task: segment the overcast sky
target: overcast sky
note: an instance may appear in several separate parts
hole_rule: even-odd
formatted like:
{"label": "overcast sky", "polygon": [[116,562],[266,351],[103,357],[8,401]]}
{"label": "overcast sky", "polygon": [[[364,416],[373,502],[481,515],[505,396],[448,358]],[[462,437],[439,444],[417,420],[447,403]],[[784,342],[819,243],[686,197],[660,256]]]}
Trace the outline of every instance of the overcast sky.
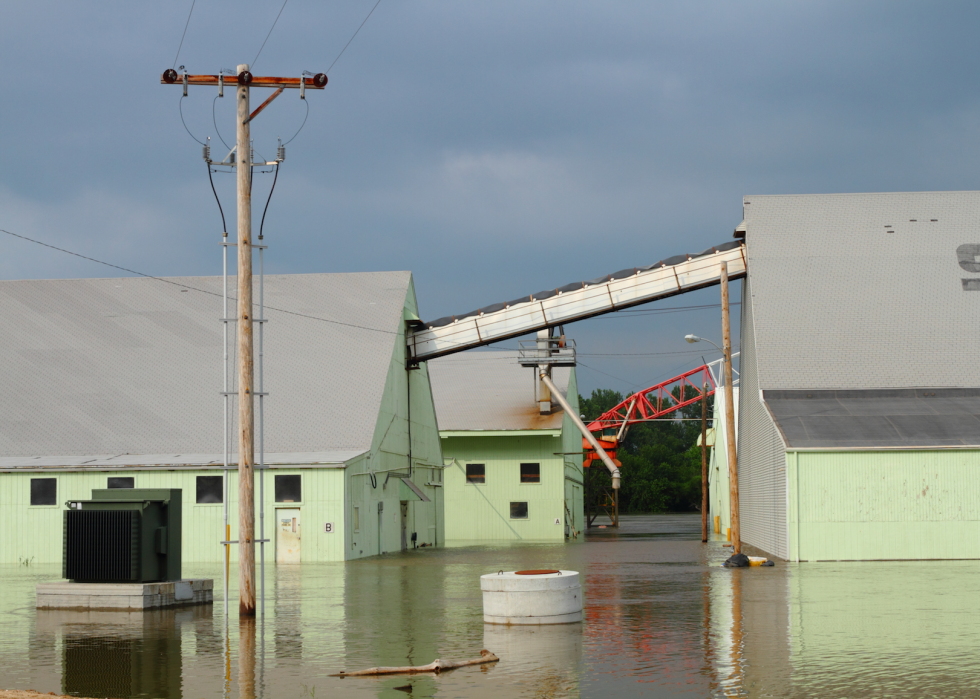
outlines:
{"label": "overcast sky", "polygon": [[[750,194],[976,189],[980,145],[978,87],[980,4],[965,2],[637,2],[383,0],[331,72],[327,90],[308,94],[309,119],[288,150],[266,220],[269,272],[337,272],[406,269],[413,271],[423,318],[431,319],[728,241],[741,218],[741,196]],[[0,227],[155,276],[220,274],[220,221],[198,145],[180,124],[180,88],[159,85],[160,73],[173,65],[191,2],[32,2],[0,5],[3,170],[0,179]],[[720,341],[720,310],[714,307],[683,312],[616,315],[566,327],[583,354],[579,379],[583,394],[596,387],[641,388],[701,361],[681,338],[690,331]],[[252,72],[288,76],[328,68],[376,0],[289,0]],[[177,63],[198,74],[253,62],[282,0],[197,0]],[[0,278],[115,277],[112,270],[0,234]],[[188,128],[199,139],[234,139],[233,92],[213,105],[214,88],[192,88],[182,107]],[[272,159],[277,137],[292,138],[307,111],[295,92],[287,92],[257,119],[252,130],[258,153]],[[650,309],[718,303],[718,288],[666,300]],[[227,215],[234,210],[234,178],[215,175]],[[256,224],[272,178],[266,174],[255,181]]]}

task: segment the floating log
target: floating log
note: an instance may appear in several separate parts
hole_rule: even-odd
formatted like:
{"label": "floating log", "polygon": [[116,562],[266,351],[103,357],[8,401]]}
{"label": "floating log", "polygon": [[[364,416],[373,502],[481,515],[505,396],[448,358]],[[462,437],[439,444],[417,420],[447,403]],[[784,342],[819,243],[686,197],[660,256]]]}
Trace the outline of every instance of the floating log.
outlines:
{"label": "floating log", "polygon": [[456,661],[448,661],[437,659],[428,665],[416,666],[377,667],[355,672],[343,672],[331,675],[333,677],[377,676],[382,675],[431,673],[438,674],[443,671],[461,667],[486,664],[498,662],[499,658],[484,648],[479,659]]}

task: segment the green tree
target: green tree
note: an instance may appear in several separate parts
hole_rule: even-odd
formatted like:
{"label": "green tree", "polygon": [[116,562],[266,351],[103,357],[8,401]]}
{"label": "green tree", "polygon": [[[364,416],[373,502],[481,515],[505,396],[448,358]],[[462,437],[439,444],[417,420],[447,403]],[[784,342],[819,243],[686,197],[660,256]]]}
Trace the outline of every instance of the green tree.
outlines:
{"label": "green tree", "polygon": [[[699,510],[701,501],[701,462],[700,449],[696,443],[700,432],[701,402],[697,401],[669,414],[670,420],[632,424],[628,429],[624,440],[617,450],[617,458],[622,464],[622,487],[620,493],[620,512],[625,513],[649,513],[695,511]],[[595,389],[588,398],[579,397],[580,405],[588,423],[630,397],[609,389]],[[596,485],[611,487],[611,478],[605,469],[597,469],[592,476]],[[671,394],[662,398],[662,408],[670,407],[682,399],[678,386]],[[683,398],[687,400],[698,396],[698,391],[687,385]]]}

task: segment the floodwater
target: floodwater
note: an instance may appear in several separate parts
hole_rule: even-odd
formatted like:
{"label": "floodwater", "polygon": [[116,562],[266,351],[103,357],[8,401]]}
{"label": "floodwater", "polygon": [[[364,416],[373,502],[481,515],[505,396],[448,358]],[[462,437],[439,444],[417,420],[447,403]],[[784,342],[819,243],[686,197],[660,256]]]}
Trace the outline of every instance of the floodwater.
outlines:
{"label": "floodwater", "polygon": [[[719,566],[729,552],[719,539],[700,544],[700,516],[624,517],[621,530],[593,530],[584,542],[561,545],[519,545],[417,550],[342,564],[267,567],[267,609],[264,618],[242,626],[233,613],[226,630],[223,605],[148,613],[35,611],[34,584],[60,577],[56,566],[0,567],[0,686],[93,697],[211,698],[396,697],[536,698],[559,697],[980,697],[980,562],[777,563],[776,567],[728,570]],[[580,624],[533,628],[483,625],[479,575],[524,568],[561,568],[581,571],[586,595],[586,620]],[[339,679],[329,674],[383,665],[427,664],[433,660],[475,658],[484,647],[502,658],[495,666],[464,668],[433,676]],[[221,570],[185,567],[186,577],[214,577],[220,589]]]}

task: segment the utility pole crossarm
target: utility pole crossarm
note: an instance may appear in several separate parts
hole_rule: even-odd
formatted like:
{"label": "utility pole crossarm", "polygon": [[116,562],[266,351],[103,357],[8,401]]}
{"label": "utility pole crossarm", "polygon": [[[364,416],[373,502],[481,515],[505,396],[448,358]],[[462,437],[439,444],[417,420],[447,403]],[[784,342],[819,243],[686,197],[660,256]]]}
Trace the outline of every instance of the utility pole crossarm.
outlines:
{"label": "utility pole crossarm", "polygon": [[319,73],[309,78],[271,77],[253,76],[246,71],[237,76],[201,75],[180,75],[173,68],[162,73],[160,84],[183,85],[185,76],[187,85],[201,85],[217,87],[225,82],[243,84],[253,87],[262,87],[292,89],[297,89],[301,88],[323,90],[327,84],[328,80],[324,73]]}

